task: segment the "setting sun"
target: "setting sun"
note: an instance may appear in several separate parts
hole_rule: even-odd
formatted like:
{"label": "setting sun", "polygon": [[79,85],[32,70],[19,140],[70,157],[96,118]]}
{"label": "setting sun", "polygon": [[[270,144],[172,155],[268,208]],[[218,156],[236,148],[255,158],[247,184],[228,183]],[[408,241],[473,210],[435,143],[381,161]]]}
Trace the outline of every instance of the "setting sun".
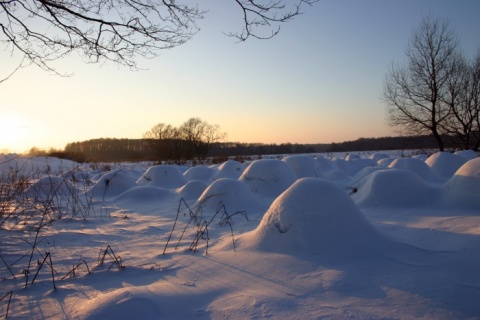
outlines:
{"label": "setting sun", "polygon": [[0,116],[0,152],[16,152],[23,151],[24,146],[22,145],[25,134],[27,128],[20,122],[19,118],[11,115]]}

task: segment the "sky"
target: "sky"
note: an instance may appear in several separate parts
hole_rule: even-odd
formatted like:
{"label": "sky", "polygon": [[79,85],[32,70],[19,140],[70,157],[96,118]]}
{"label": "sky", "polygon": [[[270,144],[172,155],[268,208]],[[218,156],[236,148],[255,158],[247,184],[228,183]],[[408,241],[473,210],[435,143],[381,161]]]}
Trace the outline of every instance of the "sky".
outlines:
{"label": "sky", "polygon": [[[304,14],[281,26],[281,32],[271,40],[250,39],[240,44],[223,33],[239,31],[242,25],[241,13],[227,0],[205,0],[200,3],[200,8],[208,10],[204,20],[199,22],[200,32],[184,45],[163,52],[155,59],[137,61],[143,70],[135,71],[112,64],[84,64],[76,54],[56,62],[57,71],[74,74],[69,78],[52,75],[34,66],[22,69],[0,85],[0,152],[24,152],[33,147],[63,149],[67,143],[98,138],[139,138],[158,122],[179,126],[189,118],[196,117],[219,126],[227,135],[226,141],[272,143],[331,143],[367,137],[377,137],[397,135],[385,122],[385,105],[381,98],[384,79],[391,62],[404,62],[406,44],[424,15],[449,19],[467,56],[472,56],[480,46],[480,18],[480,0],[398,0],[321,0],[312,7],[303,7]],[[9,75],[22,58],[17,55],[9,55],[0,42],[0,79]]]}

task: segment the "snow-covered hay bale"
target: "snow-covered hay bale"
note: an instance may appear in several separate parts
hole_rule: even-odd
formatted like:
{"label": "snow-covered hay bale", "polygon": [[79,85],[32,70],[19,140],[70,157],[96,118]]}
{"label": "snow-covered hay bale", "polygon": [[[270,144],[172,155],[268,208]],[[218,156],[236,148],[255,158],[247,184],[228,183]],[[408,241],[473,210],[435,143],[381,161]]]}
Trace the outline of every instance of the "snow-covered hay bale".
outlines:
{"label": "snow-covered hay bale", "polygon": [[382,159],[387,159],[391,157],[388,154],[380,152],[375,152],[369,156],[369,159],[371,159],[378,163],[378,161]]}
{"label": "snow-covered hay bale", "polygon": [[416,174],[420,177],[427,182],[431,181],[433,182],[438,180],[439,178],[425,162],[419,159],[413,158],[398,158],[393,161],[387,168],[403,169],[408,170]]}
{"label": "snow-covered hay bale", "polygon": [[425,161],[427,165],[431,167],[434,172],[443,177],[448,178],[452,177],[455,172],[467,161],[464,157],[450,153],[446,152],[438,152],[430,156],[426,161]]}
{"label": "snow-covered hay bale", "polygon": [[187,200],[196,200],[205,190],[208,186],[208,184],[202,181],[198,180],[192,180],[188,182],[185,185],[175,191],[181,197]]}
{"label": "snow-covered hay bale", "polygon": [[108,172],[101,176],[94,186],[87,191],[87,195],[90,197],[109,197],[116,196],[135,186],[136,184],[135,179],[130,175],[124,172],[119,170]]}
{"label": "snow-covered hay bale", "polygon": [[123,204],[125,206],[138,206],[138,204],[142,204],[153,202],[157,202],[176,199],[175,194],[173,191],[157,187],[149,186],[137,186],[127,190],[119,195],[114,199],[115,202]]}
{"label": "snow-covered hay bale", "polygon": [[348,181],[348,184],[345,185],[350,191],[364,179],[368,176],[374,172],[381,170],[386,170],[388,169],[380,166],[376,166],[378,167],[368,167],[364,168],[358,172],[355,176]]}
{"label": "snow-covered hay bale", "polygon": [[164,188],[169,189],[175,189],[180,187],[184,185],[187,181],[183,174],[181,170],[175,166],[169,165],[156,165],[148,168],[144,174],[137,180],[137,184],[141,186],[152,186]]}
{"label": "snow-covered hay bale", "polygon": [[187,181],[196,180],[204,181],[208,184],[212,182],[213,180],[213,176],[215,173],[215,169],[210,168],[206,166],[200,165],[195,166],[190,168],[183,174]]}
{"label": "snow-covered hay bale", "polygon": [[442,196],[441,201],[443,205],[454,208],[458,208],[478,211],[480,208],[480,157],[467,161],[463,166],[458,169],[454,175],[441,189]]}
{"label": "snow-covered hay bale", "polygon": [[351,153],[346,155],[345,160],[350,161],[354,160],[361,159],[361,156],[359,154],[353,153]]}
{"label": "snow-covered hay bale", "polygon": [[281,160],[290,165],[293,170],[296,174],[298,178],[309,177],[323,177],[321,173],[320,173],[318,169],[318,165],[316,160],[310,156],[302,155],[292,155],[284,158]]}
{"label": "snow-covered hay bale", "polygon": [[380,166],[384,167],[388,167],[396,158],[384,158],[379,160],[378,159],[377,164]]}
{"label": "snow-covered hay bale", "polygon": [[254,193],[264,197],[276,197],[294,183],[297,177],[292,168],[286,163],[280,160],[270,159],[254,160],[247,168],[240,177],[239,180],[247,185]]}
{"label": "snow-covered hay bale", "polygon": [[77,193],[78,191],[69,181],[62,177],[54,176],[45,176],[35,181],[26,191],[28,196],[33,197],[40,199],[51,199],[59,197],[66,197],[71,196]]}
{"label": "snow-covered hay bale", "polygon": [[428,159],[429,155],[424,153],[420,154],[413,155],[410,157],[424,161],[426,161]]}
{"label": "snow-covered hay bale", "polygon": [[228,160],[217,167],[217,171],[214,176],[215,179],[227,178],[232,179],[237,179],[240,177],[244,170],[244,166],[240,162],[233,160]]}
{"label": "snow-covered hay bale", "polygon": [[366,167],[375,166],[377,165],[376,161],[375,161],[371,159],[362,158],[359,158],[351,160],[347,160],[337,159],[333,160],[333,163],[341,170],[347,175],[352,177],[353,176],[361,170]]}
{"label": "snow-covered hay bale", "polygon": [[457,151],[453,154],[458,155],[468,160],[471,160],[477,158],[477,153],[475,151],[471,150],[459,150],[461,151]]}
{"label": "snow-covered hay bale", "polygon": [[352,199],[361,207],[416,207],[423,206],[432,200],[432,191],[420,177],[411,171],[402,169],[389,169],[376,171],[367,176],[358,183],[356,192],[352,194]]}
{"label": "snow-covered hay bale", "polygon": [[315,254],[321,257],[345,257],[356,254],[363,255],[367,252],[385,243],[386,239],[377,232],[365,218],[344,190],[325,180],[314,178],[304,178],[298,180],[273,202],[256,229],[240,237],[239,242],[241,247],[251,249],[277,252],[294,255],[301,253]]}
{"label": "snow-covered hay bale", "polygon": [[333,181],[346,181],[350,179],[350,177],[338,168],[333,161],[330,160],[322,157],[320,157],[316,159],[317,163],[318,172],[324,177],[328,180]]}
{"label": "snow-covered hay bale", "polygon": [[201,194],[197,201],[197,205],[201,205],[206,211],[213,213],[217,210],[220,202],[222,202],[230,215],[238,211],[256,211],[262,207],[260,202],[247,186],[237,180],[223,178],[215,181]]}

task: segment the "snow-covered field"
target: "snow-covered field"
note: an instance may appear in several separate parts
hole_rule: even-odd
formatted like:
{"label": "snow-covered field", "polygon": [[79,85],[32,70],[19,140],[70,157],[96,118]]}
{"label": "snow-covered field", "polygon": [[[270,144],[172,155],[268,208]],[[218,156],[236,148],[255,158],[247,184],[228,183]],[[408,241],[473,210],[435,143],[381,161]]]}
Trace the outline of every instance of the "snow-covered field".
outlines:
{"label": "snow-covered field", "polygon": [[[18,158],[8,155],[0,155],[0,175],[2,179],[0,217],[0,316],[15,319],[412,319],[480,319],[480,160],[474,152],[465,152],[400,157],[393,153],[351,154],[344,159],[296,155],[275,159],[262,159],[247,163],[228,161],[219,165],[187,167],[162,165],[150,166],[146,163],[91,166],[50,158]],[[17,192],[11,188],[12,181],[21,186]]]}

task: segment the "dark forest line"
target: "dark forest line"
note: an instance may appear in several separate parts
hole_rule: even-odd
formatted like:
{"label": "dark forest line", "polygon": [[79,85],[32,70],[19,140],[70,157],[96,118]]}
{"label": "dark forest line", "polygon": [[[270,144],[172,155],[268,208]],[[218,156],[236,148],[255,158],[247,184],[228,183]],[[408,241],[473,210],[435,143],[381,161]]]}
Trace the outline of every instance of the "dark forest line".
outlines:
{"label": "dark forest line", "polygon": [[[356,140],[326,144],[305,144],[291,143],[273,144],[229,142],[219,142],[211,144],[206,157],[215,159],[217,162],[226,160],[230,158],[245,159],[251,156],[279,154],[298,154],[344,152],[389,150],[424,149],[436,149],[436,140],[431,136],[403,136],[400,137],[360,138]],[[66,144],[65,150],[52,150],[47,152],[32,148],[30,155],[46,155],[69,159],[79,162],[108,162],[137,161],[179,161],[192,160],[185,157],[177,159],[168,159],[167,152],[160,154],[152,146],[147,139],[132,139],[100,138]],[[447,147],[453,148],[455,144],[447,137]]]}

